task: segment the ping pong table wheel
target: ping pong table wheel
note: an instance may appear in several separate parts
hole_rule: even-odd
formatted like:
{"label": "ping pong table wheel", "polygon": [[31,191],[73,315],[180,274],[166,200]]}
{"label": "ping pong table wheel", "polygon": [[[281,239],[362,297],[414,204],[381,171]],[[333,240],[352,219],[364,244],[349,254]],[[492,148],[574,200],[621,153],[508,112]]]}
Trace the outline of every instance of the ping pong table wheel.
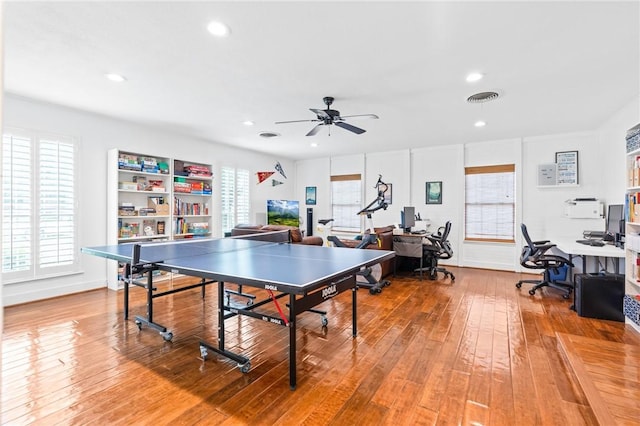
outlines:
{"label": "ping pong table wheel", "polygon": [[249,306],[253,305],[253,299],[251,298],[249,298],[246,303],[247,306]]}
{"label": "ping pong table wheel", "polygon": [[170,332],[162,332],[160,333],[164,340],[167,341],[171,341],[173,337],[173,333],[169,331]]}
{"label": "ping pong table wheel", "polygon": [[208,352],[206,347],[201,345],[200,347],[200,351],[202,359],[205,360],[206,360],[207,356],[208,356]]}
{"label": "ping pong table wheel", "polygon": [[242,373],[248,373],[250,369],[251,365],[249,361],[245,362],[247,363],[237,365]]}
{"label": "ping pong table wheel", "polygon": [[321,319],[322,328],[323,327],[327,327],[328,325],[328,320],[326,316],[322,316]]}
{"label": "ping pong table wheel", "polygon": [[142,322],[138,320],[135,320],[135,323],[139,331],[140,330],[142,329]]}

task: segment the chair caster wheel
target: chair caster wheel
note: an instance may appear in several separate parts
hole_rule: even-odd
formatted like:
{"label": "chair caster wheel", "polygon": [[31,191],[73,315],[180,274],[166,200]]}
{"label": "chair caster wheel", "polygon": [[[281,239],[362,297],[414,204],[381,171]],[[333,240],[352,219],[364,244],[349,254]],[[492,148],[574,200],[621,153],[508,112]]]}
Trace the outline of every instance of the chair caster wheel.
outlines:
{"label": "chair caster wheel", "polygon": [[569,294],[565,294],[561,296],[563,297],[564,300],[569,299]]}
{"label": "chair caster wheel", "polygon": [[324,316],[322,316],[321,321],[322,327],[327,327],[328,325],[328,319]]}
{"label": "chair caster wheel", "polygon": [[382,289],[378,287],[371,287],[370,290],[369,290],[372,295],[378,294],[382,292]]}
{"label": "chair caster wheel", "polygon": [[451,275],[451,281],[454,282],[455,281],[455,277],[452,273]]}
{"label": "chair caster wheel", "polygon": [[251,365],[249,361],[248,361],[244,364],[238,365],[239,368],[242,373],[248,373],[250,369]]}
{"label": "chair caster wheel", "polygon": [[135,320],[135,323],[139,331],[140,330],[142,329],[142,325],[141,321],[137,320]]}
{"label": "chair caster wheel", "polygon": [[516,283],[515,286],[516,288],[520,289],[522,287],[522,283]]}
{"label": "chair caster wheel", "polygon": [[534,294],[535,296],[535,290],[529,290],[529,294],[533,296]]}

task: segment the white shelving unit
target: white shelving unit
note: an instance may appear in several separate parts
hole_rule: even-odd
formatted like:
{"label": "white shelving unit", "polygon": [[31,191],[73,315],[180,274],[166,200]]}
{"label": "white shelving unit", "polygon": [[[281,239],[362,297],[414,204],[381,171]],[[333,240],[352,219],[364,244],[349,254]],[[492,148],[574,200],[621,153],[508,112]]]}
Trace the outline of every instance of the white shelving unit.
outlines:
{"label": "white shelving unit", "polygon": [[[210,236],[213,228],[211,211],[212,199],[212,166],[204,164],[182,161],[156,155],[112,149],[108,153],[108,241],[109,245],[129,242],[158,241],[191,237]],[[119,277],[122,271],[115,261],[108,269],[108,288],[117,289],[122,287]],[[189,185],[189,192],[176,192],[175,178]],[[182,230],[177,227],[180,222],[187,223]],[[177,200],[181,200],[184,210],[180,209]],[[190,174],[191,168],[198,171]],[[184,186],[179,190],[186,191]]]}
{"label": "white shelving unit", "polygon": [[[635,297],[640,294],[640,147],[634,147],[638,144],[631,144],[631,151],[627,152],[626,156],[627,184],[625,195],[625,289],[626,299],[632,298],[637,301],[635,307],[639,309],[632,311],[635,318],[630,318],[628,313],[625,322],[634,326],[640,332],[640,302]],[[638,133],[637,138],[640,138],[640,124],[628,131],[627,136],[627,146],[630,147],[629,136],[634,136],[634,133]],[[630,300],[625,300],[625,304],[630,303]]]}
{"label": "white shelving unit", "polygon": [[210,236],[213,228],[211,211],[212,199],[212,169],[211,165],[180,160],[175,159],[173,167],[173,239],[199,236]]}

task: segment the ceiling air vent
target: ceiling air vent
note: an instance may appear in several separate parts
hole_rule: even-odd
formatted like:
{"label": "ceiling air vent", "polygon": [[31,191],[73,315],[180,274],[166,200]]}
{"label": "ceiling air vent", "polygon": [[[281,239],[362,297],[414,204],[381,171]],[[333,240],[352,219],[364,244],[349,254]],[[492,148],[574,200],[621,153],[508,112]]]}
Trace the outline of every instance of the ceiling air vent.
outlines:
{"label": "ceiling air vent", "polygon": [[472,103],[481,103],[491,101],[497,99],[499,96],[499,94],[495,92],[481,92],[470,96],[467,98],[467,102]]}
{"label": "ceiling air vent", "polygon": [[270,132],[266,131],[264,132],[260,132],[259,135],[260,136],[264,138],[271,138],[280,136],[280,134],[275,132]]}

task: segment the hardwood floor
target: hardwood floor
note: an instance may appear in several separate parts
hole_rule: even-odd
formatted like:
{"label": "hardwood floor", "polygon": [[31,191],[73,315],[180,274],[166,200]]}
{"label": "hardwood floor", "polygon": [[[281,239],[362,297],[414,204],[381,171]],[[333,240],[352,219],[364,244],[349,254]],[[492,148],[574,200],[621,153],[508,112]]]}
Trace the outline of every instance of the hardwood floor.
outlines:
{"label": "hardwood floor", "polygon": [[[288,390],[288,336],[287,329],[246,317],[227,320],[226,346],[251,358],[251,370],[243,375],[233,363],[212,353],[202,362],[198,346],[199,339],[216,342],[216,292],[210,287],[204,300],[197,289],[155,300],[155,319],[175,332],[173,342],[165,342],[153,329],[138,330],[133,320],[123,321],[121,293],[100,290],[6,308],[3,341],[1,413],[3,424],[127,424],[321,425],[378,424],[568,425],[597,424],[597,419],[580,385],[562,354],[557,333],[588,338],[605,355],[611,343],[640,346],[640,334],[622,323],[580,318],[557,291],[546,289],[532,297],[525,288],[517,290],[514,285],[521,274],[451,267],[457,282],[420,280],[410,276],[399,276],[379,295],[373,296],[363,289],[358,292],[358,338],[351,338],[350,292],[346,292],[320,306],[328,311],[329,327],[323,332],[318,315],[307,313],[298,319],[298,385],[295,391]],[[132,314],[144,312],[144,295],[140,288],[132,290]],[[610,394],[624,391],[612,381]]]}

